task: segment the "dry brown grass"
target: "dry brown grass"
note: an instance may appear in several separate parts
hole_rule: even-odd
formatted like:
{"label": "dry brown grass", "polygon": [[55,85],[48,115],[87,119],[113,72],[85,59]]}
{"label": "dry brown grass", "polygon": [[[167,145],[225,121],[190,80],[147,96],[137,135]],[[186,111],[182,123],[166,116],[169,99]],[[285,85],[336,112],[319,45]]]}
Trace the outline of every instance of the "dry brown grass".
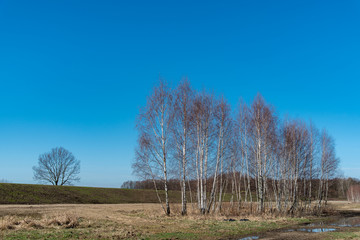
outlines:
{"label": "dry brown grass", "polygon": [[257,216],[246,214],[236,216],[232,216],[230,211],[225,210],[230,208],[227,202],[224,206],[224,213],[216,214],[202,215],[195,206],[193,207],[189,204],[187,216],[181,216],[181,204],[171,204],[172,214],[168,217],[164,214],[159,204],[132,204],[98,205],[94,204],[48,205],[13,205],[9,206],[0,205],[0,215],[9,214],[2,218],[4,223],[1,228],[7,231],[26,229],[38,229],[42,231],[49,229],[64,229],[68,228],[87,229],[91,229],[92,234],[98,238],[120,239],[133,238],[146,235],[160,234],[166,232],[189,232],[189,228],[193,232],[208,232],[211,225],[219,223],[224,223],[224,218],[248,218],[251,222],[265,221],[283,221],[270,215],[262,216]]}
{"label": "dry brown grass", "polygon": [[0,230],[14,229],[14,225],[18,225],[18,220],[17,222],[13,216],[6,216],[1,219],[0,226]]}
{"label": "dry brown grass", "polygon": [[79,226],[79,218],[76,214],[72,214],[66,213],[64,214],[60,214],[53,216],[48,217],[44,219],[45,224],[48,226],[57,226],[67,228],[74,228],[78,226]]}
{"label": "dry brown grass", "polygon": [[27,229],[33,229],[56,228],[74,228],[79,226],[79,218],[76,214],[63,213],[65,214],[56,213],[58,214],[44,215],[41,219],[37,219],[31,216],[31,215],[23,217],[22,215],[8,215],[0,218],[0,230],[4,230]]}
{"label": "dry brown grass", "polygon": [[[181,215],[181,204],[171,204],[171,210],[172,212],[170,217],[165,217],[163,212],[159,204],[69,204],[56,204],[54,205],[0,205],[0,218],[4,225],[16,225],[11,222],[16,221],[30,219],[40,221],[43,226],[77,227],[79,224],[79,219],[91,221],[104,220],[110,220],[122,224],[131,225],[135,222],[139,225],[145,224],[167,218],[184,219],[185,217]],[[239,215],[236,204],[232,208],[229,203],[224,203],[221,213],[205,215],[200,214],[196,206],[193,207],[188,203],[188,214],[185,219],[192,220],[205,220],[210,219],[219,220],[230,217],[254,219],[276,219],[283,216],[281,216],[268,211],[260,215],[255,214],[256,205],[253,203],[253,210],[251,213],[249,204],[243,204]],[[337,202],[330,205],[340,209],[342,205]],[[347,208],[357,208],[352,204],[348,204]]]}
{"label": "dry brown grass", "polygon": [[[46,205],[0,205],[0,233],[10,234],[19,231],[34,230],[42,232],[57,231],[65,231],[70,228],[85,238],[89,236],[96,238],[111,239],[142,238],[145,236],[155,236],[154,239],[160,234],[167,233],[183,233],[194,234],[194,236],[202,236],[201,239],[211,239],[212,234],[219,231],[229,235],[229,232],[250,231],[254,228],[258,227],[264,231],[262,224],[274,223],[268,228],[275,228],[291,224],[295,224],[302,219],[291,219],[287,216],[278,215],[268,212],[261,214],[257,214],[251,213],[250,208],[247,204],[243,204],[240,215],[236,212],[237,205],[231,207],[229,203],[225,203],[221,213],[205,215],[200,214],[196,206],[188,205],[188,216],[181,216],[181,204],[172,204],[171,207],[172,212],[171,216],[165,216],[159,204],[68,204]],[[238,220],[246,217],[251,222],[228,222],[222,221],[227,218],[232,218]],[[188,239],[185,235],[182,239]],[[252,208],[256,209],[255,204]]]}
{"label": "dry brown grass", "polygon": [[329,204],[331,206],[333,206],[333,208],[340,210],[359,211],[360,211],[360,203],[356,203],[347,201],[330,201]]}

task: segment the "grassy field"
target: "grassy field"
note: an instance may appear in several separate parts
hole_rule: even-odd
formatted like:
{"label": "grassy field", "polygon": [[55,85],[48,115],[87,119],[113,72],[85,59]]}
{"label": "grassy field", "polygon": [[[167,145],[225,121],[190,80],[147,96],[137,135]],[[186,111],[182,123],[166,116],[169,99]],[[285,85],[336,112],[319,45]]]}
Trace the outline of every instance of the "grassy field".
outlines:
{"label": "grassy field", "polygon": [[[247,215],[245,207],[240,215],[232,215],[228,203],[224,203],[224,208],[221,214],[201,215],[192,203],[188,204],[189,216],[181,216],[179,203],[175,203],[180,197],[179,192],[171,192],[171,215],[166,217],[159,204],[150,202],[158,202],[154,191],[148,190],[135,190],[100,188],[47,186],[40,185],[6,184],[0,184],[0,235],[0,239],[151,239],[200,239],[204,240],[221,239],[238,239],[245,236],[261,235],[261,239],[295,239],[299,240],[310,239],[360,239],[360,227],[347,228],[337,227],[336,232],[307,233],[301,232],[289,232],[279,229],[306,225],[300,225],[321,220],[325,217],[282,217],[271,215]],[[332,207],[339,211],[356,212],[360,210],[360,205],[343,201],[331,202]],[[251,221],[239,221],[243,218],[247,218]],[[237,221],[223,221],[230,218]]]}
{"label": "grassy field", "polygon": [[[136,190],[113,188],[101,188],[85,187],[63,186],[37,185],[21,184],[0,183],[0,204],[47,204],[68,203],[91,204],[97,203],[98,204],[134,203],[157,203],[158,200],[154,191],[152,190]],[[171,202],[177,202],[180,198],[180,193],[175,191],[170,191],[169,195]],[[164,197],[164,193],[160,192],[163,199]]]}
{"label": "grassy field", "polygon": [[[238,221],[230,222],[223,219],[230,216],[215,215],[203,216],[194,211],[190,210],[189,216],[180,216],[180,205],[172,205],[173,214],[169,217],[165,217],[158,204],[58,204],[56,205],[36,205],[32,206],[22,205],[0,205],[0,228],[3,239],[219,239],[228,238],[262,232],[301,223],[309,222],[310,220],[306,218],[279,218],[259,216],[255,217],[245,216],[251,220],[244,222]],[[241,218],[238,215],[236,219]]]}
{"label": "grassy field", "polygon": [[[145,203],[141,204],[136,204],[59,204],[37,205],[0,205],[0,239],[104,239],[200,239],[204,240],[221,239],[238,239],[245,236],[259,235],[263,239],[295,239],[299,240],[316,239],[360,239],[360,227],[346,228],[338,227],[336,232],[307,233],[301,232],[288,232],[280,229],[302,227],[307,223],[324,220],[324,217],[279,217],[268,215],[244,215],[236,216],[224,214],[201,215],[189,205],[189,216],[180,216],[180,204],[172,204],[172,216],[165,216],[158,204]],[[342,210],[359,209],[357,204],[338,202],[333,207]],[[231,217],[237,221],[223,221]],[[239,221],[243,218],[247,218],[251,221]]]}

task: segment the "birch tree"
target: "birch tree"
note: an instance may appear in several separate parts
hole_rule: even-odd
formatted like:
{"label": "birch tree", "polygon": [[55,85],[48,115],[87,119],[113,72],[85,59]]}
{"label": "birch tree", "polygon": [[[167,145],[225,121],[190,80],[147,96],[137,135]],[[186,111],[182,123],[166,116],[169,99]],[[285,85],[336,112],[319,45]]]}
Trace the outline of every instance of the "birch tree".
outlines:
{"label": "birch tree", "polygon": [[212,134],[213,126],[213,97],[205,92],[202,92],[195,97],[194,102],[194,107],[192,113],[193,124],[192,139],[193,143],[195,147],[194,151],[194,155],[195,168],[197,179],[197,192],[198,206],[201,213],[204,214],[206,213],[207,205],[207,190],[208,168],[209,161],[211,153],[211,149],[213,133]]}
{"label": "birch tree", "polygon": [[173,120],[173,93],[165,81],[160,81],[159,85],[154,88],[152,94],[148,97],[146,105],[140,112],[137,123],[137,129],[139,133],[139,138],[143,139],[142,143],[146,152],[144,158],[148,158],[145,161],[150,173],[154,174],[156,169],[162,169],[162,177],[165,193],[165,213],[170,216],[170,208],[168,192],[168,171],[169,153],[171,149],[171,131]]}
{"label": "birch tree", "polygon": [[338,166],[339,160],[336,156],[335,149],[334,141],[330,135],[328,134],[326,130],[321,130],[320,141],[321,154],[320,167],[319,183],[318,196],[318,208],[320,209],[323,202],[327,204],[328,193],[329,185],[329,179],[334,176],[335,173]]}
{"label": "birch tree", "polygon": [[312,193],[313,187],[312,183],[314,178],[316,166],[317,166],[319,149],[319,133],[317,129],[311,121],[310,120],[309,131],[310,136],[309,151],[309,177],[308,196],[308,205],[311,206],[312,198]]}
{"label": "birch tree", "polygon": [[221,209],[224,190],[225,181],[224,179],[225,169],[230,159],[230,146],[232,138],[232,127],[231,110],[229,105],[223,97],[216,104],[214,114],[214,126],[215,130],[214,134],[218,135],[217,136],[216,149],[215,169],[213,177],[213,182],[211,190],[209,202],[207,208],[207,212],[210,212],[210,209],[215,200],[216,187],[219,186],[219,201],[217,210],[220,211]]}
{"label": "birch tree", "polygon": [[260,212],[264,212],[265,193],[267,186],[267,177],[269,168],[268,167],[272,158],[271,159],[272,149],[272,145],[274,141],[276,126],[276,118],[272,106],[266,104],[262,96],[258,94],[253,102],[251,106],[250,115],[250,129],[249,127],[251,142],[251,149],[252,155],[255,161],[256,174],[256,180],[258,203],[258,209]]}
{"label": "birch tree", "polygon": [[181,187],[181,200],[182,204],[181,211],[182,215],[186,215],[187,213],[186,186],[188,163],[190,144],[190,129],[192,125],[191,117],[192,117],[191,113],[193,106],[193,92],[188,81],[184,79],[177,88],[175,93],[174,116],[174,123],[173,128],[174,140],[176,147],[174,156],[178,163],[179,169],[179,176]]}
{"label": "birch tree", "polygon": [[[241,156],[239,160],[238,165],[243,166],[244,175],[245,175],[244,179],[245,195],[245,203],[249,200],[252,205],[251,180],[250,172],[249,151],[249,141],[248,137],[250,128],[249,127],[249,122],[250,118],[249,113],[249,109],[245,102],[241,101],[239,106],[236,127],[237,128],[236,135],[239,139],[238,139]],[[238,191],[241,195],[241,181],[239,181]],[[241,201],[241,196],[240,194],[237,201]],[[239,172],[241,173],[241,169]]]}

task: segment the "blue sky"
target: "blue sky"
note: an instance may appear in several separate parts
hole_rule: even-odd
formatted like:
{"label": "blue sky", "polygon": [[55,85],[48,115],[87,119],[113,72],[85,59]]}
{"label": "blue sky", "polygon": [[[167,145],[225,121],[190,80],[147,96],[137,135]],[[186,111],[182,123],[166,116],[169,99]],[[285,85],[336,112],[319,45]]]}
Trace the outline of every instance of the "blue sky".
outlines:
{"label": "blue sky", "polygon": [[225,94],[234,108],[241,96],[249,103],[259,91],[276,108],[279,114],[307,120],[311,118],[319,128],[326,128],[336,141],[338,155],[345,175],[360,178],[360,102],[359,98],[360,86],[360,1],[196,1],[55,1],[30,1],[0,0],[0,178],[17,183],[33,183],[32,166],[36,164],[38,156],[56,146],[62,146],[70,150],[81,162],[81,181],[79,185],[90,186],[119,187],[123,181],[133,179],[131,166],[136,142],[135,119],[140,107],[145,104],[146,97],[160,76],[175,84],[184,77],[188,77],[195,89],[207,88],[218,94]]}

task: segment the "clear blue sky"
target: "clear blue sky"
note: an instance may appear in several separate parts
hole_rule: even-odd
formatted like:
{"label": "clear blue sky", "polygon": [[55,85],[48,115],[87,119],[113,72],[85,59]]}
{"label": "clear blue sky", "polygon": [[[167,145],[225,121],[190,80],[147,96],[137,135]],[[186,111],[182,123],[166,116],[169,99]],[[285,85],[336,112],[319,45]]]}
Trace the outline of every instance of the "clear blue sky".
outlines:
{"label": "clear blue sky", "polygon": [[196,89],[208,88],[219,94],[224,94],[235,108],[240,96],[249,102],[259,92],[276,107],[279,114],[307,120],[311,118],[319,128],[325,127],[336,140],[338,154],[345,175],[360,178],[360,1],[354,1],[202,1],[88,1],[36,1],[0,0],[0,177],[16,183],[33,183],[32,166],[36,164],[38,156],[56,146],[62,146],[70,150],[81,162],[81,181],[79,185],[92,186],[119,187],[123,181],[133,179],[131,166],[136,142],[135,120],[139,107],[144,105],[148,94],[160,75],[175,84],[186,75]]}

